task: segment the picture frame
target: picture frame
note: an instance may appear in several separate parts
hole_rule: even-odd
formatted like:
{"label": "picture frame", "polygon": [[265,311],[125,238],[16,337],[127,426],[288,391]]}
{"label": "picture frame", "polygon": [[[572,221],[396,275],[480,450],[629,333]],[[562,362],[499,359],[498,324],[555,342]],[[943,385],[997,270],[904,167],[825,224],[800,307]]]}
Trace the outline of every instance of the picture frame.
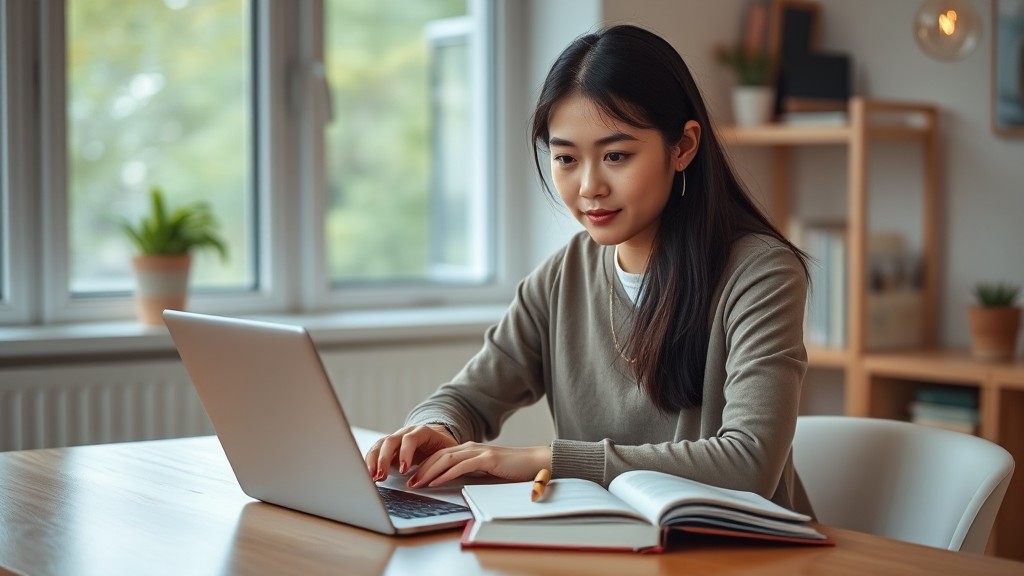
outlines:
{"label": "picture frame", "polygon": [[[817,2],[810,0],[770,0],[768,23],[768,48],[774,62],[773,83],[775,92],[774,119],[779,120],[789,107],[805,107],[804,103],[798,104],[791,96],[793,72],[796,66],[806,66],[810,56],[818,52],[820,47],[821,29],[821,7]],[[818,102],[801,99],[813,109],[822,109]],[[827,104],[824,109],[831,109]]]}
{"label": "picture frame", "polygon": [[992,126],[995,133],[1004,136],[1024,137],[1024,0],[992,0],[993,39],[992,44]]}
{"label": "picture frame", "polygon": [[740,32],[742,45],[749,50],[756,51],[768,51],[770,6],[773,4],[772,0],[747,0],[743,10],[742,25]]}
{"label": "picture frame", "polygon": [[769,23],[769,47],[777,62],[783,62],[787,56],[799,55],[818,50],[820,45],[820,7],[818,3],[810,0],[771,0]]}

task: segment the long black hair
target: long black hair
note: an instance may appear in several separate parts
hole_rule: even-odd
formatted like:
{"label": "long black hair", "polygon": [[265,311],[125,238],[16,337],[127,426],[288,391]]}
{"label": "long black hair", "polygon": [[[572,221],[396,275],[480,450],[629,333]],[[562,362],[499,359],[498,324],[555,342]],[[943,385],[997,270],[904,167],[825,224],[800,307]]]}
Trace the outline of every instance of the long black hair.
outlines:
{"label": "long black hair", "polygon": [[709,339],[712,300],[734,241],[750,232],[771,235],[792,248],[806,271],[805,255],[782,235],[752,201],[734,173],[711,127],[709,115],[696,83],[678,52],[666,41],[650,31],[631,25],[618,25],[577,38],[557,58],[547,75],[533,115],[534,162],[546,190],[551,193],[541,169],[540,150],[548,147],[550,115],[554,106],[566,97],[578,95],[590,100],[612,118],[639,128],[659,130],[668,149],[679,141],[686,121],[695,120],[701,127],[698,151],[685,172],[687,191],[683,196],[684,175],[677,174],[659,224],[640,291],[641,296],[624,354],[635,359],[633,366],[638,384],[658,408],[668,413],[700,405]]}

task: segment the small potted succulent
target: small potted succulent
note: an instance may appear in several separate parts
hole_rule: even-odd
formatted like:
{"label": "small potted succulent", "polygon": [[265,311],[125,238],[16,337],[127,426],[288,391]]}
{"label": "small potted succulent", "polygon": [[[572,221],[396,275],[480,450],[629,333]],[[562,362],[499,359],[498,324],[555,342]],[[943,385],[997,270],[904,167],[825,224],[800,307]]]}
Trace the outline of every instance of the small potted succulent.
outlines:
{"label": "small potted succulent", "polygon": [[971,335],[971,351],[973,356],[981,360],[1004,361],[1013,358],[1016,352],[1017,342],[1021,316],[1021,309],[1016,303],[1021,288],[1017,285],[1006,283],[979,283],[974,288],[973,293],[977,303],[969,308]]}
{"label": "small potted succulent", "polygon": [[713,54],[719,63],[733,71],[736,84],[733,89],[732,101],[735,120],[738,125],[754,125],[769,122],[772,117],[774,103],[773,72],[774,60],[769,52],[763,48],[740,44],[733,46],[718,46]]}
{"label": "small potted succulent", "polygon": [[135,245],[138,252],[133,261],[137,282],[135,297],[137,315],[142,323],[153,325],[163,325],[162,313],[164,309],[185,309],[192,250],[198,249],[215,249],[224,260],[228,257],[225,241],[218,234],[219,225],[207,203],[197,202],[168,210],[161,190],[155,186],[150,192],[151,210],[134,225],[127,221],[121,223],[122,230]]}

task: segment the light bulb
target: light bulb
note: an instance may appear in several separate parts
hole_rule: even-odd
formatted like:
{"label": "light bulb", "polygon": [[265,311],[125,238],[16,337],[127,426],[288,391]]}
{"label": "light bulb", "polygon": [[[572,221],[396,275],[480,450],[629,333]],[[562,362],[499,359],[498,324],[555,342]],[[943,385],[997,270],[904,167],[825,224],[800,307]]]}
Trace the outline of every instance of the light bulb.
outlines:
{"label": "light bulb", "polygon": [[981,35],[981,22],[977,12],[971,4],[962,0],[926,0],[916,12],[914,24],[914,34],[918,45],[927,54],[935,59],[948,61],[961,59],[971,53],[979,43]]}

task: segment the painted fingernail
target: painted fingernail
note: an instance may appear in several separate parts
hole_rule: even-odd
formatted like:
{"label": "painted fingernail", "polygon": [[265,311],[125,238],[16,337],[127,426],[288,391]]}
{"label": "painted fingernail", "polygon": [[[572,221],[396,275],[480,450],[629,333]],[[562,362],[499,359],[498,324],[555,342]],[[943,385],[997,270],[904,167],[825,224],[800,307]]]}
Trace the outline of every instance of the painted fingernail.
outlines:
{"label": "painted fingernail", "polygon": [[407,483],[408,487],[413,488],[415,488],[418,480],[416,476],[414,476],[409,479]]}
{"label": "painted fingernail", "polygon": [[400,464],[399,470],[401,474],[405,473],[407,469],[407,464],[403,460]]}

